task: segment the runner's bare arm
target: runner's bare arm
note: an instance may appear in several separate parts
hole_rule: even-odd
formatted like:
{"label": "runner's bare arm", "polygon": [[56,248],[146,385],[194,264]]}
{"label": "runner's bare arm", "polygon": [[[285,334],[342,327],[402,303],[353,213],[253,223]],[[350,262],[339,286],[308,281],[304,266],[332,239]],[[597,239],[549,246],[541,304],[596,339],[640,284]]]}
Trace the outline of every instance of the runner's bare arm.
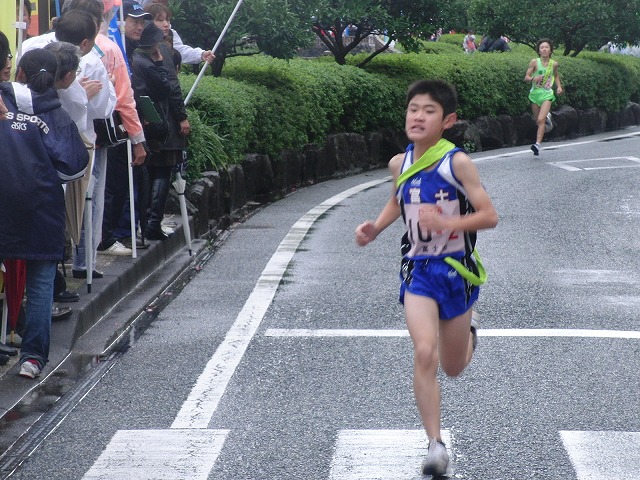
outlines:
{"label": "runner's bare arm", "polygon": [[562,95],[564,91],[562,85],[560,75],[558,69],[558,62],[554,62],[554,74],[556,85],[557,85],[556,92],[557,95]]}
{"label": "runner's bare arm", "polygon": [[532,82],[534,81],[534,77],[532,77],[532,75],[536,68],[537,67],[537,63],[535,59],[532,59],[530,63],[524,78],[524,82]]}
{"label": "runner's bare arm", "polygon": [[369,221],[365,221],[356,228],[356,243],[361,246],[364,246],[376,239],[379,234],[398,219],[401,213],[395,194],[396,188],[395,183],[399,175],[402,162],[405,156],[400,154],[395,156],[390,160],[388,165],[392,178],[392,190],[389,199],[378,216],[375,222]]}

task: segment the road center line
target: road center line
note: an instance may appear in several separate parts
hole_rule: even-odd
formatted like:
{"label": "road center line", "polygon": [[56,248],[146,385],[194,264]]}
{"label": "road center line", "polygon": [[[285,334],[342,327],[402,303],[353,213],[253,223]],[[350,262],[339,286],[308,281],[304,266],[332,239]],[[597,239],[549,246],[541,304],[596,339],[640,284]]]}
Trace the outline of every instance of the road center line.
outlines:
{"label": "road center line", "polygon": [[[485,337],[568,337],[599,338],[640,339],[640,331],[600,330],[570,329],[478,329],[478,335]],[[409,337],[407,329],[389,330],[361,329],[267,329],[263,335],[267,337]]]}
{"label": "road center line", "polygon": [[171,427],[173,429],[206,429],[226,389],[250,342],[254,336],[276,292],[282,278],[296,250],[310,228],[321,215],[349,197],[389,180],[385,178],[358,185],[328,199],[310,210],[295,223],[280,244],[266,266],[239,314],[206,366],[177,415]]}
{"label": "road center line", "polygon": [[[616,140],[640,136],[640,132],[631,132],[631,133],[609,136],[602,138],[565,143],[561,144],[551,143],[547,144],[543,149],[548,151],[561,149],[564,148],[574,148],[575,146],[601,142],[604,140]],[[484,161],[503,158],[507,158],[520,155],[531,155],[531,150],[528,148],[524,150],[516,150],[506,153],[494,154],[485,156],[481,154],[473,154],[473,160],[475,163]]]}

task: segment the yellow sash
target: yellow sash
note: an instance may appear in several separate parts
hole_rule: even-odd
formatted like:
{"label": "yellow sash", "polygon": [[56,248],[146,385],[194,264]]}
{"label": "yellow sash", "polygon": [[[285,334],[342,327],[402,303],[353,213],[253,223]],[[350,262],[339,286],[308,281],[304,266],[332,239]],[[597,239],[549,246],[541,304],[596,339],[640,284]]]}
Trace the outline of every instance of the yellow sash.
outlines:
{"label": "yellow sash", "polygon": [[[431,147],[414,163],[404,172],[400,174],[396,181],[396,186],[398,187],[403,184],[406,180],[418,172],[427,168],[439,161],[446,153],[455,148],[454,144],[444,139],[440,139],[435,145]],[[445,257],[444,261],[453,268],[466,280],[474,286],[479,286],[483,284],[487,281],[487,274],[476,248],[473,253],[478,268],[479,276],[467,269],[461,262],[451,257]]]}
{"label": "yellow sash", "polygon": [[409,178],[418,172],[427,168],[439,161],[446,153],[455,148],[454,144],[444,139],[440,139],[435,145],[431,147],[415,162],[404,172],[400,174],[396,181],[397,188]]}

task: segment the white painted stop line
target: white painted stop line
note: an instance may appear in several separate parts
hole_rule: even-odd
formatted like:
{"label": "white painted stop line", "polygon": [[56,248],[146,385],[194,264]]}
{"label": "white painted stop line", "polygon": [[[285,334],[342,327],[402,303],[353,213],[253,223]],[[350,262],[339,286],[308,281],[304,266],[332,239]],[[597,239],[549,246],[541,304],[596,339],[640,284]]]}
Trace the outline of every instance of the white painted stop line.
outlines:
{"label": "white painted stop line", "polygon": [[560,431],[561,437],[576,472],[578,480],[640,480],[640,432],[600,431]]}
{"label": "white painted stop line", "polygon": [[[224,430],[207,430],[208,425],[231,378],[256,332],[295,251],[313,223],[328,210],[350,196],[389,181],[389,177],[361,184],[331,198],[306,213],[291,229],[271,258],[239,315],[200,376],[169,430],[126,430],[118,431],[91,469],[84,475],[83,480],[109,479],[205,479],[220,453],[228,432]],[[407,336],[405,330],[363,331],[351,330],[347,331],[327,330],[328,335],[318,335],[309,330],[303,330],[292,336],[343,336],[348,332],[355,336],[389,336]],[[421,444],[423,449],[427,438],[415,439],[408,434],[407,446]],[[341,457],[350,437],[345,436],[336,451]],[[522,334],[533,330],[508,330],[512,336],[535,336]],[[576,336],[567,334],[559,335],[560,330],[545,330],[546,336]],[[270,336],[284,336],[287,331],[270,329]],[[622,338],[638,338],[638,332],[626,332]],[[479,330],[480,335],[490,336],[491,330]],[[620,335],[614,331],[585,331],[580,332],[611,332],[609,336]],[[335,480],[347,480],[364,477],[336,477]],[[603,333],[589,334],[583,336],[603,336]],[[375,478],[402,478],[395,475],[388,477],[370,477]],[[496,332],[495,336],[505,336]]]}
{"label": "white painted stop line", "polygon": [[[267,264],[241,311],[199,377],[171,426],[172,432],[158,430],[118,431],[98,460],[82,480],[111,478],[151,479],[206,478],[222,447],[226,436],[215,430],[206,430],[234,373],[257,330],[273,298],[291,259],[310,228],[322,215],[341,202],[355,194],[389,181],[390,176],[358,185],[333,196],[310,210],[293,225]],[[194,471],[204,471],[209,468],[204,476],[178,476],[173,466],[187,453]],[[187,446],[194,435],[208,440],[214,444],[207,453],[190,450]],[[158,449],[164,454],[160,457],[152,454],[154,449],[166,444],[186,445],[184,449]],[[114,469],[126,471],[126,476],[113,475]],[[207,462],[202,463],[199,458],[201,454]],[[167,441],[165,436],[170,437],[171,441]]]}
{"label": "white painted stop line", "polygon": [[[478,335],[485,337],[573,337],[596,338],[640,339],[640,331],[598,330],[566,329],[478,329]],[[405,329],[392,330],[360,329],[268,329],[263,334],[267,337],[408,337],[410,333]]]}
{"label": "white painted stop line", "polygon": [[206,480],[221,450],[227,435],[228,430],[119,430],[89,471],[84,476],[82,480]]}
{"label": "white painted stop line", "polygon": [[[607,157],[584,159],[552,162],[548,162],[548,165],[554,166],[571,172],[580,171],[600,170],[611,169],[634,168],[640,168],[640,159],[636,157],[628,156],[623,157]],[[598,162],[607,163],[604,165],[593,166]]]}
{"label": "white painted stop line", "polygon": [[[338,435],[336,442],[334,455],[332,460],[329,480],[390,480],[424,478],[420,473],[420,468],[427,451],[427,438],[424,430],[341,430]],[[454,457],[450,448],[451,442],[451,436],[449,430],[443,430],[441,434],[449,452],[450,457]]]}

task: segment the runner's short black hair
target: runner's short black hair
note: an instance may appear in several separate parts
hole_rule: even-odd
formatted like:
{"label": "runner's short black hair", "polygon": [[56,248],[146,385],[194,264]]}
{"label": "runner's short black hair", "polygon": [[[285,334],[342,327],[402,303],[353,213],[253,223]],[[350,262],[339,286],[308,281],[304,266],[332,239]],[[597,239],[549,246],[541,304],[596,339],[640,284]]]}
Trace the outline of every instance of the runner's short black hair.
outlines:
{"label": "runner's short black hair", "polygon": [[433,79],[421,80],[415,82],[409,86],[407,94],[406,103],[407,108],[412,99],[417,95],[427,94],[436,102],[442,106],[443,110],[443,117],[455,112],[457,108],[457,94],[455,88],[450,84],[442,80]]}
{"label": "runner's short black hair", "polygon": [[536,53],[540,54],[539,53],[539,48],[542,43],[548,43],[550,46],[550,53],[553,53],[554,49],[554,48],[553,44],[551,40],[547,38],[543,38],[539,40],[536,45]]}

